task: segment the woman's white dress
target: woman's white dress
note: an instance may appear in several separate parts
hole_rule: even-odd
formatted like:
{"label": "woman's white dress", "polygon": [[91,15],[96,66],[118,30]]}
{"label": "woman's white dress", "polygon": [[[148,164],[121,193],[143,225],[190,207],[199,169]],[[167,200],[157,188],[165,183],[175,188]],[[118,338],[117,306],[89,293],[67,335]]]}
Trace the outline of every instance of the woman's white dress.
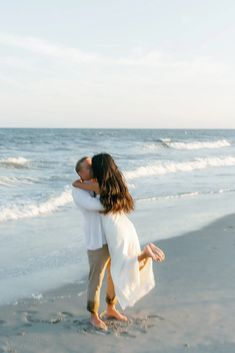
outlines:
{"label": "woman's white dress", "polygon": [[155,286],[155,282],[152,265],[153,267],[152,259],[148,258],[143,268],[140,271],[139,266],[138,256],[141,252],[140,244],[136,230],[133,224],[124,212],[120,213],[108,213],[107,215],[101,214],[102,223],[107,241],[111,259],[111,273],[117,298],[123,310],[128,306],[133,306],[136,302],[150,291]]}

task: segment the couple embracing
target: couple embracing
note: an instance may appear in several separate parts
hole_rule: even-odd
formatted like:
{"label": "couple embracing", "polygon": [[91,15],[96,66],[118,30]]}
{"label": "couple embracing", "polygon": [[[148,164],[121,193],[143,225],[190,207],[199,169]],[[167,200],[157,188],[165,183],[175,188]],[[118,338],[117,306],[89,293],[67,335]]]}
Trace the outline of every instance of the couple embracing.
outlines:
{"label": "couple embracing", "polygon": [[163,251],[152,243],[147,244],[142,251],[141,249],[137,233],[133,224],[126,215],[134,210],[134,201],[129,191],[124,177],[111,155],[103,152],[92,157],[84,157],[77,162],[75,169],[80,178],[73,182],[72,194],[75,203],[84,215],[85,223],[85,239],[90,269],[87,296],[87,309],[91,314],[91,325],[107,331],[107,326],[99,315],[100,291],[105,271],[107,271],[106,304],[107,302],[106,318],[114,317],[118,320],[127,321],[127,317],[120,313],[115,307],[118,302],[123,310],[128,306],[132,306],[155,286],[155,281],[153,271],[153,262],[161,262],[166,258]]}

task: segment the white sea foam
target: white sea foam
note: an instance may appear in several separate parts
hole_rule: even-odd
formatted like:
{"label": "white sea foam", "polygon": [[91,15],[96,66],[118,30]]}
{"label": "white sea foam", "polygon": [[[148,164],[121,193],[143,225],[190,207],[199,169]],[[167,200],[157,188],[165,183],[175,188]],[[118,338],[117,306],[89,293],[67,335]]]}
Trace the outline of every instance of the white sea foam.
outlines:
{"label": "white sea foam", "polygon": [[39,300],[43,298],[43,295],[40,293],[32,293],[32,298]]}
{"label": "white sea foam", "polygon": [[235,166],[235,157],[231,156],[225,157],[214,157],[196,158],[193,160],[184,162],[158,161],[153,163],[149,165],[139,167],[134,170],[126,171],[123,173],[128,180],[147,176],[162,175],[171,173],[184,172],[189,172],[194,170],[198,170],[213,167]]}
{"label": "white sea foam", "polygon": [[0,176],[0,185],[3,186],[9,186],[17,183],[18,179],[17,181],[17,178],[14,177]]}
{"label": "white sea foam", "polygon": [[166,142],[169,146],[175,149],[187,149],[191,150],[198,149],[213,149],[226,147],[231,146],[230,142],[224,139],[220,140],[214,141],[204,141],[184,142]]}
{"label": "white sea foam", "polygon": [[182,194],[169,195],[150,197],[140,198],[136,199],[137,203],[141,202],[145,202],[158,201],[165,200],[178,199],[195,197],[197,196],[209,194],[222,194],[228,192],[234,192],[235,190],[235,189],[231,189],[227,188],[228,189],[209,190],[211,191],[198,192],[200,191],[181,193]]}
{"label": "white sea foam", "polygon": [[189,193],[185,193],[173,195],[166,195],[162,196],[148,197],[140,198],[136,199],[137,203],[142,202],[158,201],[162,200],[175,199],[188,197],[192,197],[197,196],[201,193],[197,192],[187,192]]}
{"label": "white sea foam", "polygon": [[41,203],[34,203],[27,205],[14,205],[10,207],[5,207],[0,210],[0,222],[4,222],[10,220],[15,220],[25,218],[29,218],[41,215],[49,214],[55,212],[63,206],[71,202],[72,202],[72,198],[71,191],[67,187],[60,195],[56,197],[52,197],[45,202]]}
{"label": "white sea foam", "polygon": [[3,186],[11,186],[17,184],[31,184],[39,182],[37,178],[25,177],[16,177],[0,176],[0,185]]}
{"label": "white sea foam", "polygon": [[23,157],[19,156],[17,157],[9,157],[5,159],[0,159],[0,166],[2,166],[10,168],[29,168],[31,161]]}
{"label": "white sea foam", "polygon": [[231,146],[231,143],[225,139],[222,139],[214,141],[193,141],[187,142],[173,141],[169,138],[165,138],[160,140],[155,143],[149,143],[144,145],[144,149],[147,150],[151,151],[158,150],[164,147],[169,148],[171,148],[179,150],[187,150],[208,149],[217,149]]}

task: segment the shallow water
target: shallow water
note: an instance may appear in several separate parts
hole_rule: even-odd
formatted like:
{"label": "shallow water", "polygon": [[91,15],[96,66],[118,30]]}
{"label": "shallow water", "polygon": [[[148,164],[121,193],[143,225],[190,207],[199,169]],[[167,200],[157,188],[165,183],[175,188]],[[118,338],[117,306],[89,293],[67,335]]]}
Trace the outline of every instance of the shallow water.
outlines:
{"label": "shallow water", "polygon": [[142,244],[150,240],[155,240],[179,235],[191,229],[195,229],[221,216],[235,211],[234,193],[235,153],[235,130],[189,130],[79,129],[0,129],[0,236],[1,240],[0,257],[0,276],[1,284],[0,303],[13,301],[22,296],[38,295],[45,290],[80,278],[86,274],[88,266],[82,231],[82,217],[72,202],[71,191],[71,182],[77,177],[74,168],[76,161],[84,155],[91,155],[102,152],[108,152],[113,156],[126,177],[131,192],[136,202],[136,211],[130,216],[136,226]]}

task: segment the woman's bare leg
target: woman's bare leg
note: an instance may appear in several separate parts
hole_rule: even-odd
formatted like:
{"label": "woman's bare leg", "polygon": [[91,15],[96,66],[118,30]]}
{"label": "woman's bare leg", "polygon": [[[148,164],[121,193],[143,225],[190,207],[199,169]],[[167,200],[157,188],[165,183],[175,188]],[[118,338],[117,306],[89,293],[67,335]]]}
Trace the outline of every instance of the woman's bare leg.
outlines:
{"label": "woman's bare leg", "polygon": [[142,260],[139,262],[139,269],[140,271],[144,268],[147,263],[149,259],[150,258],[146,258]]}

